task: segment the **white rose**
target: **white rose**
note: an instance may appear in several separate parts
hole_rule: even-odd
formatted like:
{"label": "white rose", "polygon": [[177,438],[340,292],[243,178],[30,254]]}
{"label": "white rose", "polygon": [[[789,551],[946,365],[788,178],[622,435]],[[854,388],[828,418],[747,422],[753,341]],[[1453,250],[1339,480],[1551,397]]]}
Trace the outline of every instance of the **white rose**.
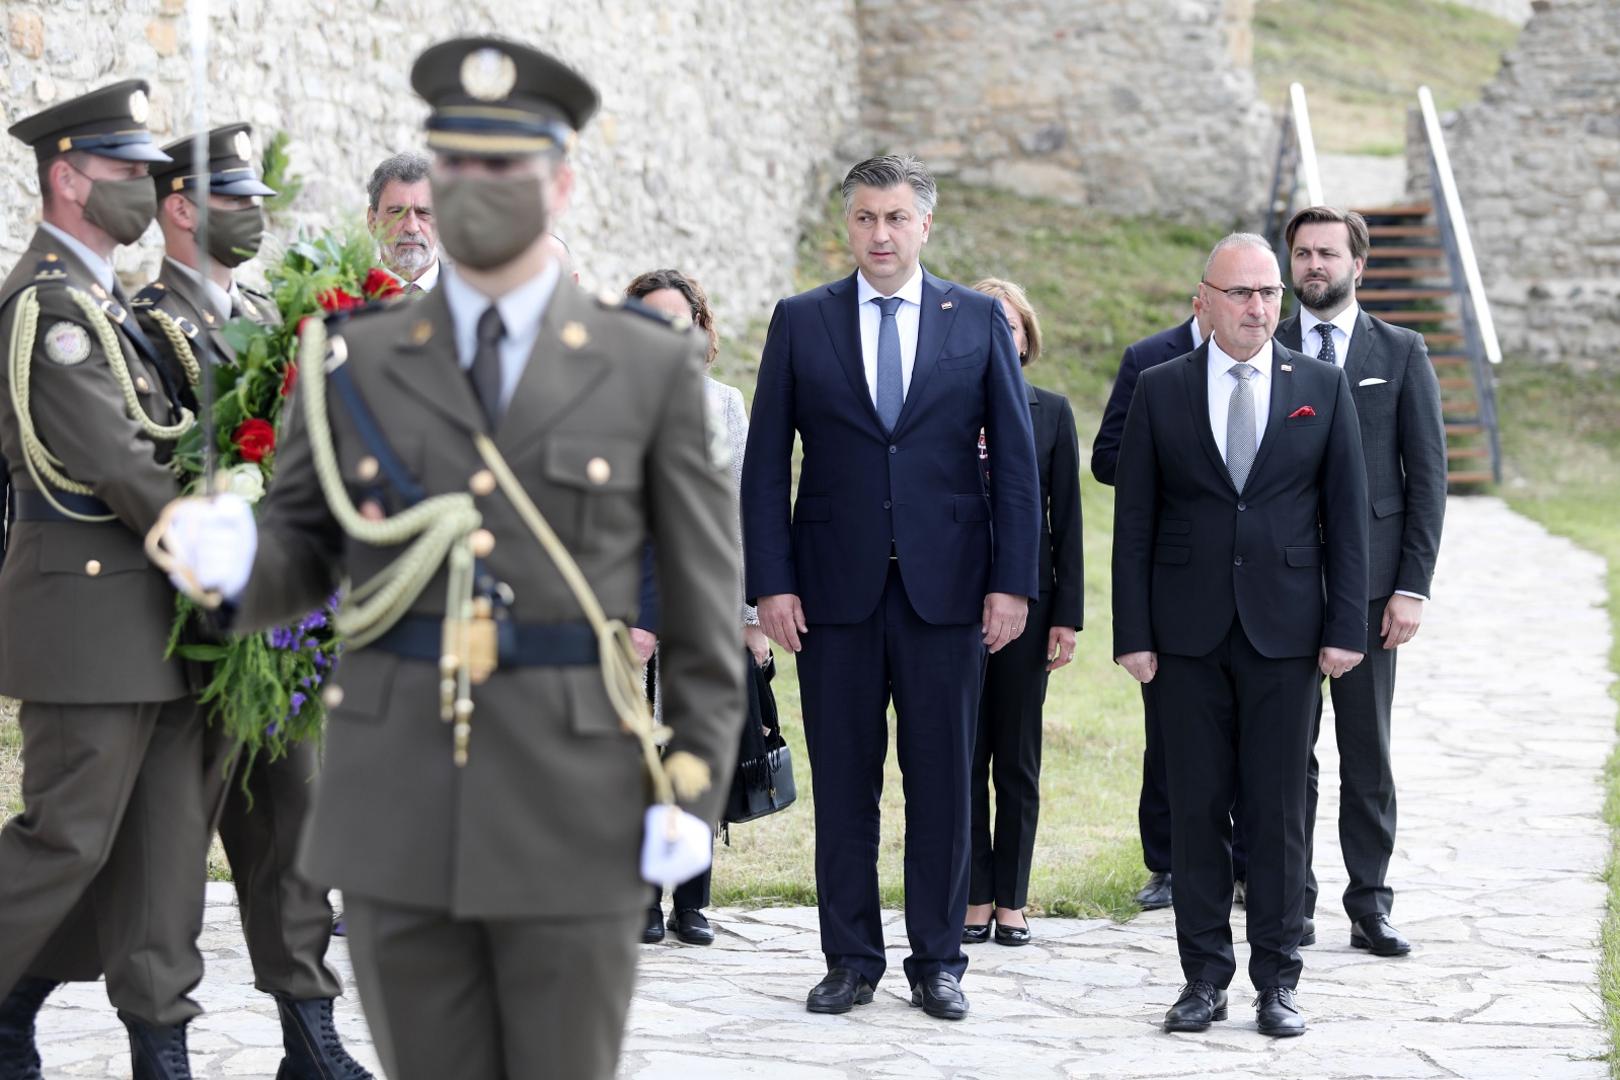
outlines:
{"label": "white rose", "polygon": [[254,463],[244,463],[231,469],[227,475],[226,490],[240,497],[250,504],[254,504],[261,499],[265,492],[265,483],[261,467]]}

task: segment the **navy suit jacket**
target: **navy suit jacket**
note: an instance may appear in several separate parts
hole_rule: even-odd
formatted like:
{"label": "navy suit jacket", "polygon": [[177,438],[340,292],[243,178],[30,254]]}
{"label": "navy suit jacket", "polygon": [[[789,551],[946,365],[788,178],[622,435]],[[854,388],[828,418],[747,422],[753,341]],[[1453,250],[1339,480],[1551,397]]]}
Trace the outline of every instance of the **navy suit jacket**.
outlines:
{"label": "navy suit jacket", "polygon": [[[771,320],[755,394],[741,488],[748,598],[797,593],[808,623],[852,624],[868,618],[881,599],[894,552],[909,601],[922,620],[939,625],[978,622],[987,592],[1038,597],[1038,477],[1027,397],[1009,325],[997,300],[924,272],[914,373],[894,432],[885,434],[872,401],[863,366],[854,275],[779,302]],[[996,453],[996,484],[987,492],[977,453],[981,428]],[[802,442],[803,461],[790,519],[794,433]]]}
{"label": "navy suit jacket", "polygon": [[1144,369],[1172,360],[1193,350],[1192,318],[1185,322],[1129,345],[1125,350],[1092,448],[1091,471],[1097,480],[1106,485],[1114,485],[1120,447],[1128,412],[1139,375]]}
{"label": "navy suit jacket", "polygon": [[1367,646],[1368,549],[1367,483],[1357,413],[1344,372],[1276,344],[1273,350],[1270,408],[1266,429],[1242,494],[1236,492],[1211,428],[1208,400],[1208,342],[1192,353],[1143,372],[1129,411],[1117,475],[1113,558],[1115,655],[1152,650],[1179,656],[1205,656],[1228,635],[1235,616],[1258,653],[1273,659],[1313,656],[1325,645],[1364,653]]}

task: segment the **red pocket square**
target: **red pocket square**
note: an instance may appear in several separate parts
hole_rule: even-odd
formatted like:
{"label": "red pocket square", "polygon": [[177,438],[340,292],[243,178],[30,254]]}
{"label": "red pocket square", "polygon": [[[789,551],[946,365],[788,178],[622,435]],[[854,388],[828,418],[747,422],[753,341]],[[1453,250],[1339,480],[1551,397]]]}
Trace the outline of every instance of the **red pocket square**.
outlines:
{"label": "red pocket square", "polygon": [[1292,419],[1306,417],[1312,417],[1316,416],[1316,412],[1312,406],[1308,405],[1303,405],[1288,415],[1288,419]]}

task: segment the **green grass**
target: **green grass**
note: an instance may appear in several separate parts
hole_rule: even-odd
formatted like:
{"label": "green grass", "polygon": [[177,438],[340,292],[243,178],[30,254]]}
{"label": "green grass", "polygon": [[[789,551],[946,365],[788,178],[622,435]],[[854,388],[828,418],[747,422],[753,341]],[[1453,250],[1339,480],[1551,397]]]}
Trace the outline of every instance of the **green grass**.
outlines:
{"label": "green grass", "polygon": [[1306,91],[1316,143],[1320,151],[1392,155],[1404,149],[1407,108],[1416,106],[1416,86],[1426,81],[1442,111],[1473,101],[1499,68],[1501,53],[1515,41],[1519,28],[1501,18],[1440,0],[1258,0],[1254,20],[1254,68],[1264,100],[1275,109],[1286,105],[1288,84],[1299,80]]}
{"label": "green grass", "polygon": [[[1085,455],[1125,344],[1183,319],[1204,258],[1220,231],[1144,220],[1107,220],[1080,210],[954,184],[943,187],[924,261],[933,273],[968,284],[984,276],[1000,276],[1023,284],[1037,309],[1045,336],[1044,356],[1029,372],[1033,382],[1071,395]],[[1032,910],[1048,915],[1124,917],[1135,912],[1133,896],[1145,876],[1135,821],[1142,747],[1141,701],[1137,686],[1112,663],[1108,576],[1113,493],[1082,472],[1087,614],[1075,662],[1052,677],[1045,716],[1041,817],[1030,890]],[[804,749],[796,678],[791,660],[780,665],[775,691],[795,757],[800,803],[788,811],[732,829],[732,845],[717,852],[714,888],[716,903],[797,904],[814,902],[813,788]],[[850,273],[838,205],[829,199],[824,218],[802,241],[796,285],[803,289]],[[879,869],[882,900],[891,907],[902,904],[903,804],[899,771],[891,753],[885,780]],[[764,327],[724,345],[716,374],[751,396]]]}
{"label": "green grass", "polygon": [[[1613,629],[1620,632],[1620,372],[1581,373],[1507,362],[1497,394],[1503,422],[1505,469],[1504,494],[1514,508],[1604,557],[1608,565],[1608,605]],[[1610,1075],[1620,1080],[1620,752],[1619,748],[1607,763],[1605,817],[1611,828],[1611,850],[1605,874],[1609,892],[1601,939],[1600,982],[1611,1038]],[[1620,636],[1614,638],[1610,665],[1620,674]],[[1620,701],[1619,682],[1610,688]]]}

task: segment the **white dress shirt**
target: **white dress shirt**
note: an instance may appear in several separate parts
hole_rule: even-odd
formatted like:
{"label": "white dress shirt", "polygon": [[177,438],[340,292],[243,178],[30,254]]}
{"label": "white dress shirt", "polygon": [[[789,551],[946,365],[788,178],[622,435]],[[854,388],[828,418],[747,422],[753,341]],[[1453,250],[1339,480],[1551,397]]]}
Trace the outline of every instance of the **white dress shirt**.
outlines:
{"label": "white dress shirt", "polygon": [[[542,272],[494,301],[504,326],[504,334],[499,345],[501,368],[501,406],[503,410],[509,405],[537,339],[541,323],[560,276],[560,264],[550,259]],[[452,319],[459,366],[465,371],[471,371],[476,351],[478,322],[491,303],[490,299],[459,277],[452,268],[445,268],[441,283]]]}
{"label": "white dress shirt", "polygon": [[1188,327],[1190,331],[1192,339],[1192,348],[1194,352],[1203,344],[1203,336],[1200,331],[1196,317],[1193,317],[1188,320]]}
{"label": "white dress shirt", "polygon": [[79,240],[58,227],[48,222],[41,222],[41,227],[49,232],[66,246],[83,264],[101,286],[110,294],[114,289],[114,270],[111,262],[99,256]]}
{"label": "white dress shirt", "polygon": [[[909,389],[916,356],[920,318],[923,275],[920,264],[910,280],[893,294],[903,300],[895,315],[900,345],[902,376],[902,401]],[[863,366],[873,404],[877,404],[877,355],[882,312],[880,306],[869,301],[884,295],[871,285],[861,272],[857,271],[857,298]]]}
{"label": "white dress shirt", "polygon": [[[1238,362],[1226,354],[1213,337],[1209,340],[1208,361],[1208,402],[1212,434],[1224,461],[1227,457],[1226,437],[1230,399],[1237,378],[1228,372]],[[1256,450],[1263,441],[1269,417],[1271,392],[1272,342],[1268,339],[1257,354],[1246,362],[1257,370],[1248,380],[1254,406]]]}
{"label": "white dress shirt", "polygon": [[[1350,342],[1360,310],[1358,304],[1353,301],[1331,320],[1336,366],[1344,368]],[[1300,311],[1301,351],[1312,358],[1319,358],[1322,346],[1322,337],[1315,327],[1325,322],[1301,305]]]}
{"label": "white dress shirt", "polygon": [[402,282],[403,285],[415,284],[422,292],[430,292],[438,285],[442,262],[436,258],[428,268],[413,282]]}

